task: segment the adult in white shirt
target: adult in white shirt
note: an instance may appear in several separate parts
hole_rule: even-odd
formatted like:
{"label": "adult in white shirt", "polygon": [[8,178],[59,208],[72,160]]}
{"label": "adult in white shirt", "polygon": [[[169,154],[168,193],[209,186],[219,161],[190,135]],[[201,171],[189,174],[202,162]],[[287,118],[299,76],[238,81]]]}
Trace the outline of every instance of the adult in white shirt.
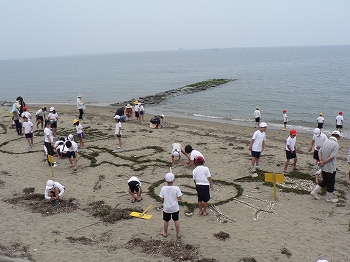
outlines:
{"label": "adult in white shirt", "polygon": [[[46,149],[47,157],[50,155],[51,156],[55,155],[54,154],[54,138],[53,133],[51,129],[51,122],[48,120],[47,119],[44,131],[44,144]],[[50,166],[51,164],[48,157],[47,160]],[[55,164],[53,164],[53,166],[58,166]]]}
{"label": "adult in white shirt", "polygon": [[82,95],[80,92],[77,96],[77,108],[79,112],[79,117],[77,117],[81,120],[83,120],[83,116],[85,108],[85,105],[82,99]]}
{"label": "adult in white shirt", "polygon": [[317,164],[319,160],[319,150],[324,142],[328,139],[326,135],[323,133],[322,133],[321,129],[317,128],[316,127],[313,131],[313,136],[311,144],[308,150],[310,152],[314,147],[314,152],[313,157],[316,161],[317,168],[318,166]]}

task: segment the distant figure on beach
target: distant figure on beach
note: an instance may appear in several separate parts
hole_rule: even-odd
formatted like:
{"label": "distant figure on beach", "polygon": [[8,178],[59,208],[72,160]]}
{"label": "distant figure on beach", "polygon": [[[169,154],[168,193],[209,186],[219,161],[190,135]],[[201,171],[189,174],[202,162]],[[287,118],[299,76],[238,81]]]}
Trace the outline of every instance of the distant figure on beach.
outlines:
{"label": "distant figure on beach", "polygon": [[51,127],[54,137],[57,137],[57,122],[59,118],[59,117],[54,107],[50,107],[50,111],[48,115],[48,119],[51,123]]}
{"label": "distant figure on beach", "polygon": [[[347,162],[349,166],[350,164],[350,148],[349,146],[347,157]],[[348,180],[347,182],[350,186],[350,169],[348,172]]]}
{"label": "distant figure on beach", "polygon": [[115,115],[119,115],[120,117],[120,121],[123,122],[124,122],[127,116],[125,114],[125,107],[123,106],[118,108],[117,109]]}
{"label": "distant figure on beach", "polygon": [[320,199],[318,193],[322,188],[326,187],[327,191],[326,192],[326,201],[334,203],[338,202],[338,199],[334,198],[333,197],[336,173],[336,159],[338,152],[339,146],[338,141],[341,137],[341,133],[337,130],[334,130],[328,140],[323,143],[319,151],[319,160],[318,164],[321,168],[322,172],[322,181],[317,184],[310,194],[316,199]]}
{"label": "distant figure on beach", "polygon": [[324,124],[324,119],[322,111],[317,118],[317,128],[322,129]]}
{"label": "distant figure on beach", "polygon": [[20,106],[18,110],[19,110],[19,116],[20,114],[20,117],[23,112],[23,107],[26,105],[22,97],[20,96],[19,95],[16,99],[16,102],[17,100]]}
{"label": "distant figure on beach", "polygon": [[337,116],[336,119],[336,130],[340,131],[340,133],[342,132],[343,124],[343,119],[344,121],[342,114],[343,114],[342,111],[340,111]]}
{"label": "distant figure on beach", "polygon": [[134,111],[136,120],[138,123],[140,118],[139,109],[139,102],[137,99],[134,103]]}
{"label": "distant figure on beach", "polygon": [[197,157],[200,156],[204,158],[203,154],[198,151],[193,149],[191,145],[186,145],[184,151],[181,152],[184,153],[188,159],[188,162],[185,163],[185,166],[194,166]]}
{"label": "distant figure on beach", "polygon": [[37,111],[36,114],[36,119],[37,127],[38,129],[39,125],[41,125],[41,129],[43,129],[44,123],[45,120],[46,122],[46,107],[43,107]]}
{"label": "distant figure on beach", "polygon": [[326,135],[323,133],[322,133],[321,129],[317,128],[316,127],[313,131],[313,136],[311,144],[308,150],[309,152],[313,149],[312,148],[314,149],[313,155],[313,159],[315,159],[316,163],[316,171],[314,175],[316,176],[316,184],[318,181],[318,177],[321,173],[321,170],[319,166],[318,167],[319,155],[319,150],[324,142],[328,139]]}
{"label": "distant figure on beach", "polygon": [[284,166],[284,173],[288,173],[288,169],[287,171],[288,165],[291,159],[294,159],[293,166],[293,170],[299,171],[298,170],[300,169],[296,166],[297,162],[296,145],[296,139],[297,131],[293,129],[290,132],[290,134],[287,139],[286,142],[286,157],[287,159]]}
{"label": "distant figure on beach", "polygon": [[77,134],[77,136],[79,139],[79,148],[83,149],[84,147],[84,130],[81,124],[78,119],[74,119],[73,121],[73,125],[75,125]]}
{"label": "distant figure on beach", "polygon": [[172,146],[171,156],[172,158],[172,163],[177,164],[180,162],[181,157],[182,147],[180,143],[173,143]]}
{"label": "distant figure on beach", "polygon": [[125,106],[125,111],[126,119],[127,121],[131,121],[132,119],[133,113],[133,109],[131,105],[129,104],[127,104],[126,108]]}
{"label": "distant figure on beach", "polygon": [[21,109],[23,109],[23,111],[21,115],[22,118],[24,118],[24,116],[29,120],[27,121],[32,121],[31,117],[32,117],[30,112],[28,111],[26,106],[25,106]]}
{"label": "distant figure on beach", "polygon": [[161,115],[157,115],[152,117],[150,121],[150,128],[160,128],[164,126],[162,124],[164,119],[164,115],[163,114]]}
{"label": "distant figure on beach", "polygon": [[286,131],[286,127],[288,123],[287,111],[285,109],[281,112],[283,112],[283,122],[284,126],[283,130]]}
{"label": "distant figure on beach", "polygon": [[85,108],[86,108],[84,103],[82,99],[82,95],[80,92],[77,96],[77,108],[79,112],[79,120],[83,120],[83,116]]}
{"label": "distant figure on beach", "polygon": [[122,148],[122,138],[121,140],[122,132],[122,126],[120,121],[120,117],[119,115],[115,115],[114,118],[116,123],[115,134],[118,140],[118,146],[115,148],[119,149]]}
{"label": "distant figure on beach", "polygon": [[182,200],[182,192],[178,186],[174,186],[175,176],[173,173],[167,173],[165,176],[165,180],[167,185],[162,187],[159,195],[163,203],[163,217],[164,225],[163,232],[160,234],[164,237],[167,237],[168,231],[169,222],[171,219],[174,221],[176,232],[176,237],[181,238],[180,230],[179,213],[179,207],[178,200]]}
{"label": "distant figure on beach", "polygon": [[[53,156],[54,156],[54,152],[53,148],[54,144],[54,138],[53,133],[51,129],[51,121],[47,120],[45,125],[44,134],[44,144],[46,149],[47,159],[47,160],[50,166],[51,166],[51,163],[49,161],[48,155]],[[54,162],[53,166],[55,167],[57,166]]]}
{"label": "distant figure on beach", "polygon": [[196,159],[195,163],[196,167],[193,171],[193,178],[195,185],[198,197],[198,200],[199,214],[204,216],[208,215],[207,209],[208,205],[208,201],[210,200],[210,189],[213,189],[213,184],[209,168],[203,165],[205,161],[203,157],[199,155]]}
{"label": "distant figure on beach", "polygon": [[[135,201],[139,202],[143,199],[141,198],[142,190],[141,183],[140,181],[136,176],[132,176],[128,181],[128,187],[130,196],[131,194],[132,200],[131,198],[131,203],[134,203]],[[136,193],[136,198],[135,196]]]}
{"label": "distant figure on beach", "polygon": [[143,122],[144,122],[144,117],[145,111],[144,107],[141,103],[137,104],[139,105],[139,111],[140,121]]}
{"label": "distant figure on beach", "polygon": [[13,120],[15,124],[17,134],[20,135],[22,135],[22,125],[20,121],[20,116],[19,111],[20,105],[18,101],[14,102],[16,103],[13,103],[11,110]]}
{"label": "distant figure on beach", "polygon": [[260,122],[261,115],[259,107],[256,107],[256,110],[254,112],[254,116],[255,122],[254,126],[255,128],[259,126]]}
{"label": "distant figure on beach", "polygon": [[47,199],[54,203],[52,204],[55,206],[56,206],[60,204],[60,198],[62,197],[66,190],[64,186],[58,182],[56,182],[52,180],[48,180],[46,184],[44,196],[45,196],[45,199]]}
{"label": "distant figure on beach", "polygon": [[257,170],[261,170],[260,165],[259,167],[260,157],[263,150],[264,150],[266,138],[266,133],[265,133],[267,126],[268,125],[264,122],[263,122],[259,124],[259,130],[255,131],[252,138],[249,148],[251,152],[252,158],[252,164],[250,169],[251,173]]}
{"label": "distant figure on beach", "polygon": [[78,148],[77,144],[73,141],[66,141],[65,144],[67,151],[66,156],[67,156],[71,166],[70,167],[74,169],[72,170],[77,170],[77,165],[79,157],[78,152]]}
{"label": "distant figure on beach", "polygon": [[29,149],[30,149],[34,146],[33,139],[33,124],[24,114],[23,118],[23,122],[24,121],[22,125],[23,127],[23,131],[27,140],[29,145],[28,148]]}

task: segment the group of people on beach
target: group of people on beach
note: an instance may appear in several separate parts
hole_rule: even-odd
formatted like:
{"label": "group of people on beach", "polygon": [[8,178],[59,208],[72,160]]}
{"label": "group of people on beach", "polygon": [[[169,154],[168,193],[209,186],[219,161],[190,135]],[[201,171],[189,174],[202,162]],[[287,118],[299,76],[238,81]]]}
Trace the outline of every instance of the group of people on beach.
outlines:
{"label": "group of people on beach", "polygon": [[[336,169],[336,159],[339,148],[338,140],[342,137],[343,118],[341,110],[336,118],[336,129],[332,132],[330,137],[328,138],[322,131],[324,120],[322,112],[317,119],[317,127],[313,131],[313,135],[311,144],[308,150],[309,152],[314,148],[313,157],[316,162],[316,170],[315,174],[316,178],[316,185],[310,194],[316,199],[320,199],[318,193],[321,189],[326,187],[326,201],[335,203],[339,200],[333,197],[335,183]],[[264,122],[260,122],[261,115],[258,106],[254,113],[255,123],[259,123],[259,128],[260,129],[254,132],[249,148],[252,156],[252,164],[250,170],[254,172],[261,169],[259,165],[261,154],[265,146],[266,136],[265,132],[268,125]],[[286,155],[286,160],[284,166],[284,173],[288,175],[288,165],[293,158],[293,170],[298,171],[297,162],[297,152],[296,141],[297,131],[293,128],[286,140],[286,145],[285,149]],[[286,130],[286,126],[288,122],[285,108],[283,111],[284,130]],[[348,164],[350,164],[350,147],[349,149],[347,159]],[[319,175],[322,175],[322,180],[319,182]],[[350,170],[348,183],[350,184]]]}

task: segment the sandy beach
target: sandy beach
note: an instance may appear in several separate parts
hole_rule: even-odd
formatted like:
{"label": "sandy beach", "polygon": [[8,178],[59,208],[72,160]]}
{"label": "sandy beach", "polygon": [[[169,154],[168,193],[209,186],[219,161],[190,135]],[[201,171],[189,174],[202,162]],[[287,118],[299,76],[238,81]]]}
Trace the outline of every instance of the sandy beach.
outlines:
{"label": "sandy beach", "polygon": [[[35,147],[28,150],[26,139],[10,127],[9,106],[0,106],[0,149],[1,153],[0,170],[0,261],[17,261],[20,257],[30,261],[249,261],[267,262],[276,261],[316,261],[321,258],[336,262],[350,261],[349,244],[349,187],[347,183],[350,166],[345,162],[350,140],[340,139],[337,163],[336,195],[339,199],[338,203],[325,202],[325,191],[317,201],[308,194],[314,185],[315,162],[308,150],[313,134],[301,133],[297,134],[298,162],[299,171],[293,171],[285,176],[286,184],[278,184],[276,202],[271,183],[264,183],[264,173],[282,173],[285,160],[285,143],[289,131],[267,129],[266,147],[261,157],[261,169],[256,178],[252,178],[249,169],[251,162],[249,146],[255,128],[180,118],[165,117],[163,129],[149,129],[150,115],[146,115],[144,123],[139,123],[134,120],[122,123],[123,149],[116,149],[117,141],[114,135],[115,123],[113,118],[116,107],[88,107],[81,122],[86,133],[84,149],[79,150],[78,171],[71,170],[68,159],[58,159],[54,174],[45,160],[43,145],[44,139],[42,130],[35,131]],[[194,209],[192,217],[184,215],[198,201],[191,177],[193,168],[184,166],[186,159],[184,155],[178,165],[171,163],[171,145],[174,141],[184,146],[189,144],[204,155],[214,181],[214,186],[209,204],[217,207],[206,216],[198,216],[198,209]],[[162,212],[159,208],[162,204],[157,197],[163,184],[163,180],[170,167],[177,178],[175,183],[183,193],[183,203],[180,207],[181,240],[176,238],[174,223],[169,223],[169,234],[166,239],[160,235],[163,228]],[[60,117],[57,131],[59,137],[74,134],[78,143],[72,120],[79,115],[75,105],[54,105]],[[55,208],[43,198],[46,181],[52,178],[65,186],[67,191],[62,198],[62,204]],[[144,192],[142,202],[131,203],[127,190],[127,179],[133,175],[140,178]],[[128,215],[131,211],[143,212],[149,205],[153,205],[147,213],[154,216],[150,219],[132,218]],[[28,109],[33,115],[42,105],[28,105]]]}

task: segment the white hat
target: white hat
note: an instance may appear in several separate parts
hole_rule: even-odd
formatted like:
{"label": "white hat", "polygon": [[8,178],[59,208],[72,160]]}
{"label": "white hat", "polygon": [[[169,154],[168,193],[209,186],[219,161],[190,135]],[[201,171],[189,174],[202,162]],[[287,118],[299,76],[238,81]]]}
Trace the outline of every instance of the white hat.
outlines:
{"label": "white hat", "polygon": [[315,128],[313,131],[314,136],[315,135],[319,135],[321,131],[319,128]]}
{"label": "white hat", "polygon": [[50,112],[55,110],[55,108],[54,107],[50,107]]}
{"label": "white hat", "polygon": [[332,132],[332,135],[338,135],[340,138],[342,136],[340,132],[337,130],[336,130]]}
{"label": "white hat", "polygon": [[114,118],[115,119],[120,119],[120,116],[119,115],[115,115]]}
{"label": "white hat", "polygon": [[259,125],[259,127],[267,127],[267,124],[265,122],[261,122]]}
{"label": "white hat", "polygon": [[76,96],[79,98],[83,97],[82,96],[82,94],[80,93]]}
{"label": "white hat", "polygon": [[172,173],[168,173],[165,175],[165,179],[167,183],[168,181],[170,183],[174,181],[175,179],[175,175]]}
{"label": "white hat", "polygon": [[67,136],[69,137],[67,137],[69,141],[73,141],[74,140],[74,136],[71,134],[69,135]]}
{"label": "white hat", "polygon": [[163,114],[161,116],[164,120],[164,114]]}
{"label": "white hat", "polygon": [[49,189],[53,188],[54,184],[54,181],[52,180],[48,180],[46,185],[46,189]]}
{"label": "white hat", "polygon": [[176,150],[175,149],[172,153],[173,156],[175,157],[179,157],[180,156],[180,152]]}

